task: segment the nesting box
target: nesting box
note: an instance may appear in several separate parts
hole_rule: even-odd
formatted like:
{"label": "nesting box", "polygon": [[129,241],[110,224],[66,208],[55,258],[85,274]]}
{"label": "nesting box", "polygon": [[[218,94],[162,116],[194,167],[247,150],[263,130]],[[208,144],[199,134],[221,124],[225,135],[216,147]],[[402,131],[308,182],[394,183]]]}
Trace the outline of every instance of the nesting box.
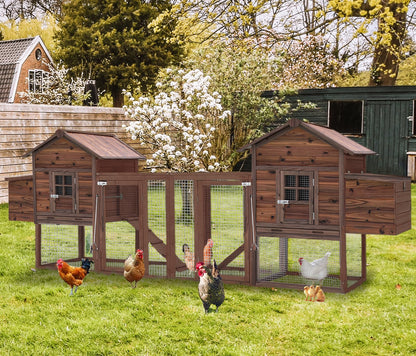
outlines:
{"label": "nesting box", "polygon": [[[254,208],[256,238],[260,247],[257,257],[257,283],[274,282],[278,285],[290,286],[304,283],[299,274],[298,257],[304,257],[311,261],[330,251],[328,286],[343,293],[365,281],[365,234],[398,234],[410,228],[410,178],[365,174],[366,157],[376,153],[329,128],[292,119],[286,124],[257,139],[243,149],[251,148],[252,158],[252,177],[255,201]],[[354,248],[347,248],[348,241],[357,240]],[[275,257],[269,256],[269,251],[275,249]],[[350,234],[360,234],[349,239]]]}

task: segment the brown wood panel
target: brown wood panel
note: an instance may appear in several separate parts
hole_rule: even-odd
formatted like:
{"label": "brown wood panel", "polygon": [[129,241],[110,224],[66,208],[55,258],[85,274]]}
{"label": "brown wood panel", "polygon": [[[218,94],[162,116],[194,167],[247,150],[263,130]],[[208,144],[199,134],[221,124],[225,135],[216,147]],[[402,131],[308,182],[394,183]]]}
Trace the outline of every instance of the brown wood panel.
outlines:
{"label": "brown wood panel", "polygon": [[138,160],[103,160],[97,159],[97,163],[96,170],[98,172],[137,172],[138,170]]}
{"label": "brown wood panel", "polygon": [[270,222],[277,221],[276,200],[276,170],[256,170],[256,213],[257,221],[262,222]]}
{"label": "brown wood panel", "polygon": [[319,171],[318,176],[318,205],[316,214],[318,221],[320,225],[339,225],[339,176],[337,171],[330,172],[328,171]]}
{"label": "brown wood panel", "polygon": [[92,168],[92,157],[87,153],[64,138],[62,138],[53,142],[47,147],[35,153],[35,160],[36,168]]}
{"label": "brown wood panel", "polygon": [[338,150],[316,136],[300,128],[295,128],[257,147],[256,161],[258,166],[309,166],[337,166],[339,158]]}
{"label": "brown wood panel", "polygon": [[345,172],[358,173],[365,172],[366,168],[365,169],[365,164],[366,156],[362,155],[358,155],[354,156],[346,154],[344,157],[345,159],[344,166],[344,170]]}
{"label": "brown wood panel", "polygon": [[9,180],[9,220],[20,221],[27,221],[34,222],[34,207],[33,184],[33,176],[23,177]]}
{"label": "brown wood panel", "polygon": [[347,232],[354,232],[370,234],[383,234],[396,235],[409,229],[411,225],[411,200],[410,184],[407,184],[410,179],[401,177],[368,175],[347,175],[346,186],[346,226]]}

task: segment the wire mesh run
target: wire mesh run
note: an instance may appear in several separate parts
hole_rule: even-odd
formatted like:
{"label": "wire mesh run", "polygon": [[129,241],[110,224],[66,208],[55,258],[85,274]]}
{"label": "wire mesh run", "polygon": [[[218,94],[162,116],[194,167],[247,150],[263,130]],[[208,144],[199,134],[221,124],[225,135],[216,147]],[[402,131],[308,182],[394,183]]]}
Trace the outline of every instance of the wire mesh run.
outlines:
{"label": "wire mesh run", "polygon": [[[148,181],[148,226],[152,233],[165,244],[167,243],[166,222],[166,183],[162,180],[154,180],[152,181]],[[152,276],[165,277],[167,273],[166,257],[161,252],[156,249],[152,243],[149,243],[149,269],[148,274]]]}
{"label": "wire mesh run", "polygon": [[[301,285],[305,285],[318,282],[302,277],[299,259],[301,256],[307,261],[311,262],[324,256],[327,252],[331,253],[327,263],[328,275],[323,282],[323,287],[341,288],[340,271],[340,241],[291,238],[265,237],[258,237],[258,255],[257,282],[267,282],[283,284]],[[347,237],[347,283],[349,287],[355,283],[362,275],[362,258],[361,235],[349,234]]]}
{"label": "wire mesh run", "polygon": [[[240,185],[213,185],[211,188],[211,238],[214,242],[213,249],[213,257],[218,264],[222,262],[240,247],[244,244],[244,188]],[[244,250],[238,256],[221,269],[221,275],[244,276],[245,272],[245,267]]]}
{"label": "wire mesh run", "polygon": [[[44,265],[54,263],[60,258],[64,260],[76,259],[79,258],[79,249],[78,245],[79,243],[78,226],[74,225],[65,225],[43,224],[41,228],[41,265]],[[90,248],[92,241],[92,226],[85,226],[85,237],[84,256],[93,257],[90,252]],[[75,266],[79,266],[81,262],[70,262]]]}
{"label": "wire mesh run", "polygon": [[194,268],[195,264],[194,225],[194,209],[193,205],[194,193],[194,182],[191,180],[176,180],[174,186],[175,191],[174,195],[175,199],[175,252],[178,257],[186,263],[188,269],[181,271],[176,271],[176,277],[193,278],[195,274]]}
{"label": "wire mesh run", "polygon": [[129,223],[125,221],[120,221],[118,222],[114,222],[106,223],[106,268],[108,269],[117,268],[115,269],[123,268],[125,259],[130,255],[134,256],[135,252],[135,228]]}

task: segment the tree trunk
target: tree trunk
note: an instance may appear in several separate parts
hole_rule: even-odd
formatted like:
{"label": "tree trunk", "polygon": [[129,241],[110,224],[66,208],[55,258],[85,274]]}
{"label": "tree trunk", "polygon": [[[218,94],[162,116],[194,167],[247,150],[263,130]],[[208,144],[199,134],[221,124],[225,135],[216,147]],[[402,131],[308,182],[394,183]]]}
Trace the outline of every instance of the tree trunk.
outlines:
{"label": "tree trunk", "polygon": [[402,59],[402,49],[406,34],[405,24],[406,18],[406,14],[402,9],[402,5],[389,5],[390,10],[394,15],[395,22],[389,26],[382,17],[378,21],[378,37],[382,34],[388,32],[391,36],[391,42],[387,45],[382,43],[378,40],[375,47],[369,86],[393,86],[395,85],[399,70],[399,66]]}
{"label": "tree trunk", "polygon": [[111,93],[113,98],[113,107],[123,107],[124,103],[124,96],[120,87],[114,87],[111,89]]}

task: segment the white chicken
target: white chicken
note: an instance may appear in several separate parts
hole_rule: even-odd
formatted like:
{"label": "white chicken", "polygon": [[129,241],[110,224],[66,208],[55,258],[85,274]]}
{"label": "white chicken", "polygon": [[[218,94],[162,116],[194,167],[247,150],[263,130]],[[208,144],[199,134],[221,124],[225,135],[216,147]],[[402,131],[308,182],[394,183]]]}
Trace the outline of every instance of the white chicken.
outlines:
{"label": "white chicken", "polygon": [[319,281],[319,284],[322,284],[322,281],[327,277],[328,273],[328,269],[327,267],[328,263],[328,259],[331,254],[329,251],[323,257],[315,260],[311,262],[309,262],[302,257],[298,261],[300,265],[300,271],[302,276],[307,279],[315,281]]}

